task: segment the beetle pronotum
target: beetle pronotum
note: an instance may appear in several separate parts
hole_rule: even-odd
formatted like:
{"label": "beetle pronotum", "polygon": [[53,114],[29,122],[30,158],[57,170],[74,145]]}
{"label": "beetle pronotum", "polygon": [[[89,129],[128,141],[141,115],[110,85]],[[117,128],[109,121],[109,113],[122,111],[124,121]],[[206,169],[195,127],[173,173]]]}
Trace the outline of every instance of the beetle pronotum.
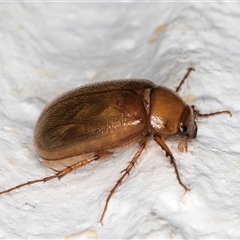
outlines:
{"label": "beetle pronotum", "polygon": [[72,171],[100,158],[111,153],[109,150],[134,142],[138,142],[139,146],[137,151],[119,179],[110,192],[108,196],[100,220],[102,224],[108,205],[109,201],[116,189],[133,168],[142,152],[150,135],[152,135],[157,144],[166,152],[166,156],[169,156],[175,171],[178,182],[183,187],[185,191],[189,190],[182,181],[176,164],[174,156],[164,141],[166,137],[173,135],[180,134],[184,138],[179,144],[185,143],[184,149],[187,150],[187,142],[188,138],[195,138],[197,134],[197,126],[196,121],[197,117],[206,117],[224,113],[231,115],[231,112],[226,110],[205,114],[201,114],[192,106],[187,105],[178,95],[177,93],[193,68],[189,68],[186,74],[175,91],[169,89],[161,86],[156,86],[152,81],[139,79],[121,80],[97,83],[81,87],[66,93],[57,98],[44,109],[37,122],[34,133],[34,144],[37,152],[41,158],[47,162],[59,162],[64,159],[69,159],[79,156],[88,154],[89,156],[73,164],[68,166],[48,177],[27,182],[16,186],[1,192],[0,194],[8,193],[24,186],[40,182],[45,182],[56,178],[60,179]]}

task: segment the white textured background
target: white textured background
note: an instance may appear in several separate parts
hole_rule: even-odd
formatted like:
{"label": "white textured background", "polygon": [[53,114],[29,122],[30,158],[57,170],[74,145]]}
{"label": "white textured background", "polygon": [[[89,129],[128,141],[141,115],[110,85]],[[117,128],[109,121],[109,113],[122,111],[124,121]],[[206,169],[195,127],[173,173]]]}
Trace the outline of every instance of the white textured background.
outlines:
{"label": "white textured background", "polygon": [[181,94],[203,112],[208,112],[226,109],[232,110],[233,118],[226,115],[217,116],[199,121],[198,137],[189,143],[189,153],[182,154],[177,151],[177,141],[169,139],[168,144],[176,158],[183,181],[193,189],[185,195],[177,181],[173,169],[163,151],[154,142],[150,141],[137,166],[111,199],[103,227],[98,222],[108,193],[120,176],[120,171],[124,169],[134,153],[136,145],[125,151],[116,153],[111,160],[94,163],[67,176],[60,181],[54,181],[25,188],[0,197],[0,238],[146,238],[240,238],[240,161],[239,157],[240,77],[240,3],[66,3],[0,3],[0,163],[0,189],[4,189],[29,180],[49,175],[53,172],[39,161],[32,144],[32,136],[35,123],[45,104],[67,90],[88,83],[112,79],[127,78],[145,78],[174,89],[189,67],[193,66],[196,70],[183,87]]}

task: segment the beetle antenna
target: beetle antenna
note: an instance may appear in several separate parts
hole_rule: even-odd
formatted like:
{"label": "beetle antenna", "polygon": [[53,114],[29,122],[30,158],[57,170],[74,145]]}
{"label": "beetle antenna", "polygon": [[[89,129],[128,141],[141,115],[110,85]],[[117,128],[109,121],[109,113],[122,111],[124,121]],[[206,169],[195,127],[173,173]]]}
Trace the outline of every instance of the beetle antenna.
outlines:
{"label": "beetle antenna", "polygon": [[181,81],[179,85],[178,86],[175,91],[178,92],[185,81],[188,77],[191,71],[195,71],[195,69],[191,67],[189,68],[188,69],[188,70],[184,77]]}
{"label": "beetle antenna", "polygon": [[222,111],[219,111],[206,114],[204,114],[198,113],[197,116],[200,117],[207,117],[216,115],[223,114],[225,113],[230,115],[230,117],[232,117],[232,113],[230,111],[226,110]]}
{"label": "beetle antenna", "polygon": [[192,107],[194,110],[194,117],[196,118],[201,117],[205,118],[203,117],[208,117],[216,115],[225,114],[229,114],[230,116],[231,117],[232,117],[232,113],[230,111],[226,110],[220,111],[209,113],[205,113],[203,114],[198,111],[199,110],[194,109],[194,107],[193,105]]}

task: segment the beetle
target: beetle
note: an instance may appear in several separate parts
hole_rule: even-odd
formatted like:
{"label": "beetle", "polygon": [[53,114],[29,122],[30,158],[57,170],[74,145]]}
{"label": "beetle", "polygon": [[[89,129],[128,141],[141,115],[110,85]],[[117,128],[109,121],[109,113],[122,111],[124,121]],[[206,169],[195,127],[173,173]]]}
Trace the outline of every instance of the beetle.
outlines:
{"label": "beetle", "polygon": [[[60,179],[69,173],[93,161],[97,161],[107,155],[111,154],[114,149],[134,142],[138,142],[139,146],[135,154],[126,168],[122,171],[122,175],[109,193],[100,220],[102,224],[110,200],[113,194],[124,179],[131,171],[142,153],[150,136],[152,136],[156,143],[166,152],[166,156],[169,156],[175,171],[178,182],[186,191],[190,190],[182,181],[176,163],[175,158],[165,142],[165,138],[173,135],[180,134],[183,140],[179,143],[179,149],[187,150],[187,139],[197,137],[197,125],[196,121],[198,117],[206,117],[224,113],[231,115],[231,112],[227,110],[215,112],[207,114],[202,114],[192,106],[187,105],[177,93],[186,79],[194,68],[189,68],[186,74],[176,89],[175,92],[165,87],[155,85],[152,81],[141,79],[119,80],[97,83],[84,86],[68,92],[57,98],[45,107],[38,120],[34,132],[34,145],[39,156],[46,162],[57,162],[63,160],[87,155],[88,156],[58,171],[54,174],[48,177],[27,182],[16,186],[1,192],[0,194],[8,193],[24,186],[40,182],[45,182],[56,178]],[[180,145],[184,143],[183,147]]]}

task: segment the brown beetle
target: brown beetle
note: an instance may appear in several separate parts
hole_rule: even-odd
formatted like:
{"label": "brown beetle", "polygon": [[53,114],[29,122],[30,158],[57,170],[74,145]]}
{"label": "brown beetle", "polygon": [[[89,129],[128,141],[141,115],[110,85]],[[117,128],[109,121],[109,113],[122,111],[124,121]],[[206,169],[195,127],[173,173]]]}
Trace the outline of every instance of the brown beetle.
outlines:
{"label": "brown beetle", "polygon": [[[231,115],[231,111],[223,111],[206,114],[201,114],[191,106],[187,105],[175,92],[167,88],[161,86],[157,86],[149,80],[132,79],[98,83],[85,86],[66,93],[56,99],[45,108],[39,118],[36,125],[34,135],[34,142],[38,155],[47,162],[57,162],[64,159],[70,159],[81,155],[87,155],[89,156],[59,171],[54,175],[40,179],[27,182],[1,192],[0,194],[6,193],[24,186],[40,182],[45,182],[55,178],[60,179],[67,174],[93,161],[98,160],[108,154],[110,154],[112,149],[134,142],[138,142],[139,146],[137,151],[108,196],[105,205],[100,221],[102,223],[110,199],[116,189],[130,172],[144,149],[149,136],[152,135],[157,144],[166,152],[166,156],[169,156],[174,167],[177,179],[180,185],[186,190],[190,190],[182,183],[175,160],[170,150],[163,139],[169,136],[179,134],[183,137],[184,148],[187,149],[187,138],[196,138],[197,132],[196,117],[205,117],[225,113]],[[189,68],[187,73],[175,91],[178,92],[181,86],[193,68]]]}

